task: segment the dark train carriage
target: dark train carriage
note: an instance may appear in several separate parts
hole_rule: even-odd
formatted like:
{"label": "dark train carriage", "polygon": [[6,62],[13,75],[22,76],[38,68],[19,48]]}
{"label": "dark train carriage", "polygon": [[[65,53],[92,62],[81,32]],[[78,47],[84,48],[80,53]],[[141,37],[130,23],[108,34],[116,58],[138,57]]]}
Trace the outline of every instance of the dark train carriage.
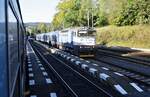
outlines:
{"label": "dark train carriage", "polygon": [[24,46],[25,42],[25,38],[24,36],[25,30],[22,19],[20,10],[19,1],[17,0],[0,0],[0,75],[0,96],[3,97],[21,97],[23,96],[24,86],[23,82],[24,76],[24,70],[23,66],[24,62],[24,50],[25,50]]}

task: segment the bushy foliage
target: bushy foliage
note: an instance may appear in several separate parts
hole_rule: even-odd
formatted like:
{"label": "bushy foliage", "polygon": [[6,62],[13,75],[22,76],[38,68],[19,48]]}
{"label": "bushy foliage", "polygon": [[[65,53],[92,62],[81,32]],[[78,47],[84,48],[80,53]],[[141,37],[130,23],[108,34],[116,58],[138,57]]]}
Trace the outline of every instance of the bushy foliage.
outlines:
{"label": "bushy foliage", "polygon": [[59,29],[64,27],[81,26],[87,26],[88,24],[88,13],[89,15],[90,27],[92,24],[92,14],[95,28],[96,26],[100,27],[108,25],[116,25],[120,26],[129,25],[146,24],[150,24],[150,0],[62,0],[58,5],[57,7],[58,13],[55,15],[53,20],[52,23],[54,29]]}
{"label": "bushy foliage", "polygon": [[108,21],[106,17],[104,15],[100,15],[98,19],[97,17],[96,25],[100,26],[100,27],[108,25]]}
{"label": "bushy foliage", "polygon": [[116,46],[114,45],[120,46],[135,47],[150,48],[149,39],[150,41],[150,29],[149,31],[150,25],[137,25],[135,26],[125,26],[121,27],[113,26],[108,26],[100,28],[97,29],[98,33],[97,31],[97,43],[100,44],[104,44],[111,45]]}
{"label": "bushy foliage", "polygon": [[30,26],[27,30],[30,34],[34,34],[43,33],[49,32],[51,29],[49,28],[52,28],[48,26],[51,26],[44,23],[40,23],[34,26]]}
{"label": "bushy foliage", "polygon": [[114,19],[114,18],[118,16],[118,12],[119,12],[123,4],[124,4],[124,0],[98,0],[98,5],[99,3],[98,7],[97,11],[98,9],[98,17],[99,15],[98,20],[100,20],[100,22],[98,21],[96,21],[100,23],[99,24],[98,26],[100,26],[104,24],[105,24],[104,27],[107,23],[108,26],[108,24],[112,24]]}
{"label": "bushy foliage", "polygon": [[150,24],[150,1],[148,0],[133,0],[133,1],[127,4],[128,5],[124,7],[121,11],[119,16],[117,17],[116,18],[114,23],[117,25],[121,26],[125,25],[129,25],[142,24]]}
{"label": "bushy foliage", "polygon": [[[57,7],[58,11],[58,12],[55,16],[52,23],[53,24],[55,28],[61,28],[62,26],[64,27],[79,26],[87,26],[88,22],[87,17],[88,10],[90,13],[89,12],[90,16],[90,22],[91,20],[91,16],[93,13],[94,20],[92,21],[96,22],[97,16],[97,14],[95,14],[96,10],[94,6],[93,5],[93,0],[63,0],[63,1],[59,3]],[[91,21],[90,24],[91,26]]]}

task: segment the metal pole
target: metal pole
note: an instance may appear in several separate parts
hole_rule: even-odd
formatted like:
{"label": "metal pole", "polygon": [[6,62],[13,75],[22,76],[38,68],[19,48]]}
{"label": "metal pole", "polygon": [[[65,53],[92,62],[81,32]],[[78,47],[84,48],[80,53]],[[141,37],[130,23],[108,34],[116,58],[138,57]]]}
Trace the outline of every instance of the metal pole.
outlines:
{"label": "metal pole", "polygon": [[64,23],[65,19],[64,18],[63,23],[63,28],[64,30],[64,25],[65,21]]}
{"label": "metal pole", "polygon": [[87,14],[89,15],[87,15],[88,21],[88,29],[90,26],[90,16],[89,9]]}
{"label": "metal pole", "polygon": [[92,9],[92,29],[94,25],[93,18],[93,7]]}

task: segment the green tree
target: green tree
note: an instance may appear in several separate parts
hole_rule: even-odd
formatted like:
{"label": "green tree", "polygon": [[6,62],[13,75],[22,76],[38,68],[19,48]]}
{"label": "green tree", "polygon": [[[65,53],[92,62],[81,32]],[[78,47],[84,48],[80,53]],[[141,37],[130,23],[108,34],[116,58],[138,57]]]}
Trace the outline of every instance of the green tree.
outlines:
{"label": "green tree", "polygon": [[[145,24],[150,24],[150,1],[148,0],[61,0],[57,7],[58,12],[55,15],[53,20],[51,24],[51,29],[55,30],[56,29],[60,29],[68,27],[83,26],[88,26],[88,19],[89,21],[89,25],[92,26],[92,24],[95,26],[115,25],[120,25],[118,26],[126,25]],[[44,32],[44,27],[38,27],[43,30],[41,31]]]}
{"label": "green tree", "polygon": [[66,27],[77,26],[87,26],[88,22],[88,20],[87,15],[89,11],[90,25],[93,23],[91,23],[92,19],[92,14],[94,18],[93,19],[94,22],[96,22],[97,16],[96,11],[93,11],[97,9],[96,8],[93,4],[95,4],[95,1],[91,0],[64,0],[60,3],[59,3],[58,7],[57,5],[58,12],[55,16],[52,23],[54,26],[54,28]]}
{"label": "green tree", "polygon": [[79,1],[81,0],[63,0],[63,2],[59,3],[58,7],[57,5],[58,12],[55,16],[53,20],[53,23],[52,23],[54,26],[56,28],[74,26],[78,25],[79,21],[78,23],[78,11],[80,7],[80,3]]}
{"label": "green tree", "polygon": [[128,25],[143,24],[150,24],[150,1],[148,0],[131,0],[121,11],[118,17],[117,16],[115,21],[116,25],[122,26],[124,25]]}
{"label": "green tree", "polygon": [[41,24],[38,24],[37,28],[40,33],[44,33],[47,32],[47,25],[43,23],[39,23]]}
{"label": "green tree", "polygon": [[120,11],[123,7],[128,1],[129,0],[98,0],[98,8],[97,9],[99,18],[97,20],[97,24],[100,26],[108,25],[109,24],[113,24],[114,23],[114,19],[118,16]]}
{"label": "green tree", "polygon": [[36,34],[37,32],[38,34],[38,30],[37,27],[31,27],[30,29],[30,33]]}

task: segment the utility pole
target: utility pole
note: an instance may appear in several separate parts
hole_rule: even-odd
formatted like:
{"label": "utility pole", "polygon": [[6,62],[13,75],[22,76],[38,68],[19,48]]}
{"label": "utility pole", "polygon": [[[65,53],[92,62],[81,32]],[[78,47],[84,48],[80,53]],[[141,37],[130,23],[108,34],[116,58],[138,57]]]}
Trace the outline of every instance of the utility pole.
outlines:
{"label": "utility pole", "polygon": [[65,10],[64,12],[64,16],[62,24],[64,30],[65,26],[65,23],[66,13],[70,11],[69,10]]}
{"label": "utility pole", "polygon": [[88,29],[90,26],[90,14],[89,9],[87,13],[88,25]]}
{"label": "utility pole", "polygon": [[[87,8],[87,20],[88,20],[88,29],[91,26],[93,28],[94,27],[94,13],[93,12],[95,7],[95,1],[94,0],[92,0],[91,5],[89,8]],[[90,25],[91,22],[91,25]],[[92,20],[90,21],[90,20]],[[90,19],[91,18],[91,19]]]}
{"label": "utility pole", "polygon": [[64,26],[65,24],[65,18],[63,21],[63,29],[66,27]]}
{"label": "utility pole", "polygon": [[92,29],[94,27],[94,23],[93,18],[94,17],[93,12],[94,11],[92,7]]}

